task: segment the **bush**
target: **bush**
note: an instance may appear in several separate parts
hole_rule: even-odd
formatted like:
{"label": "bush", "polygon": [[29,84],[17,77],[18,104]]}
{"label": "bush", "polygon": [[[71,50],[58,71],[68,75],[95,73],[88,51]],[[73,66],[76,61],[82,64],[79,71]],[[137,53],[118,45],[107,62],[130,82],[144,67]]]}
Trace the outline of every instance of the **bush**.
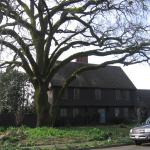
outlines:
{"label": "bush", "polygon": [[7,128],[5,127],[0,127],[0,132],[3,132],[7,130]]}
{"label": "bush", "polygon": [[91,140],[101,141],[102,140],[106,140],[112,136],[112,133],[111,133],[107,131],[102,131],[102,130],[98,128],[94,128],[90,130],[89,133],[90,134],[92,135]]}

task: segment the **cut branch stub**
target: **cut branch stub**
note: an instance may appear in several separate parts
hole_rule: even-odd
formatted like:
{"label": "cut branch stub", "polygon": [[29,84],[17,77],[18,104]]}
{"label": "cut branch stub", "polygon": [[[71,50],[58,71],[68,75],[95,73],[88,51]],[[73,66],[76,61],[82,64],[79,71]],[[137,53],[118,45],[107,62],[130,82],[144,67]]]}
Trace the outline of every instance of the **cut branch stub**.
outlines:
{"label": "cut branch stub", "polygon": [[3,15],[1,11],[0,12],[0,25],[3,19]]}

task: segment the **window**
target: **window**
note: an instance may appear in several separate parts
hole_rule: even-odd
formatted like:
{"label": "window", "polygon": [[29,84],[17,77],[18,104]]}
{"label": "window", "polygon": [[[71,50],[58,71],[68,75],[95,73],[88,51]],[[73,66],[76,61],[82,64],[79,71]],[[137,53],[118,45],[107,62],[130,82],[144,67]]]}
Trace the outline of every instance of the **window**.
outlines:
{"label": "window", "polygon": [[140,98],[141,99],[139,95],[137,97],[137,102],[140,102]]}
{"label": "window", "polygon": [[117,100],[121,99],[128,100],[129,98],[129,91],[125,90],[117,90],[116,89],[115,94]]}
{"label": "window", "polygon": [[130,117],[129,116],[129,114],[128,116],[129,112],[128,108],[124,108],[123,111],[125,119],[126,118]]}
{"label": "window", "polygon": [[66,88],[62,96],[62,99],[67,99],[68,97],[68,90]]}
{"label": "window", "polygon": [[95,89],[95,96],[96,100],[101,100],[102,97],[102,93],[101,89]]}
{"label": "window", "polygon": [[125,90],[126,91],[122,91],[122,98],[126,100],[130,99],[129,98],[129,91]]}
{"label": "window", "polygon": [[114,113],[115,117],[119,117],[119,115],[120,111],[119,108],[115,108]]}
{"label": "window", "polygon": [[60,108],[60,116],[63,117],[67,117],[67,109],[66,108],[62,108],[61,110]]}
{"label": "window", "polygon": [[106,123],[106,112],[105,108],[100,108],[98,109],[99,119],[99,123]]}
{"label": "window", "polygon": [[120,90],[116,90],[115,93],[115,95],[117,100],[121,98],[121,91]]}
{"label": "window", "polygon": [[75,117],[79,115],[79,109],[77,108],[73,108],[73,117]]}
{"label": "window", "polygon": [[79,99],[80,97],[80,90],[76,88],[74,88],[73,94],[74,94],[73,98],[75,99]]}

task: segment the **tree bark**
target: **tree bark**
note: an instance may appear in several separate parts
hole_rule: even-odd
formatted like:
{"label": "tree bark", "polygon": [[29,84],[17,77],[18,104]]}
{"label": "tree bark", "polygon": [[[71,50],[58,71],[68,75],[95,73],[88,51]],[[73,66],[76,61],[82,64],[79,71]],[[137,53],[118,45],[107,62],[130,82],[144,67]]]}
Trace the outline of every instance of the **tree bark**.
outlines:
{"label": "tree bark", "polygon": [[35,101],[36,105],[37,121],[37,125],[38,127],[45,126],[52,126],[52,123],[50,122],[53,122],[52,119],[50,112],[51,107],[48,101],[47,86],[48,85],[42,85],[35,88]]}

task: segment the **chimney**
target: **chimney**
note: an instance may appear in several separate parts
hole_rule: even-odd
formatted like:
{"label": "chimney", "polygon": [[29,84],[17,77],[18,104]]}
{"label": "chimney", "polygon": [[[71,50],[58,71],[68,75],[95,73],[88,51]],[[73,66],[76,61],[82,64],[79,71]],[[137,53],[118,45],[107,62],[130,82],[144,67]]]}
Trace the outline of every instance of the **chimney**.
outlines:
{"label": "chimney", "polygon": [[77,61],[75,62],[82,63],[88,64],[88,57],[86,56],[84,57],[79,57],[75,60]]}

